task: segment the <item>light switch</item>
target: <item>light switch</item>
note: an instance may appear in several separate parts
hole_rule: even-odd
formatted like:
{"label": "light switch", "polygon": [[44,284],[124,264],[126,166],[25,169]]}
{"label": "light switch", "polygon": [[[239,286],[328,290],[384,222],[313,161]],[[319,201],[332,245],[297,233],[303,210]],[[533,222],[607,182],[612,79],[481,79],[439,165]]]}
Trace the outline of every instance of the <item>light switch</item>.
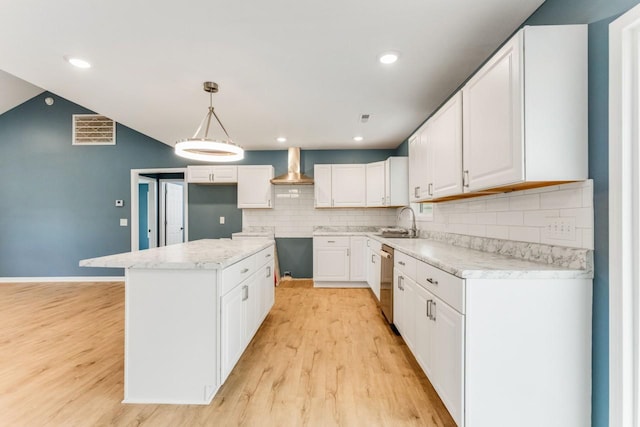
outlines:
{"label": "light switch", "polygon": [[220,216],[219,221],[220,224],[225,224],[225,218],[224,216]]}
{"label": "light switch", "polygon": [[128,225],[128,219],[126,218],[120,218],[120,226],[123,226],[124,227]]}

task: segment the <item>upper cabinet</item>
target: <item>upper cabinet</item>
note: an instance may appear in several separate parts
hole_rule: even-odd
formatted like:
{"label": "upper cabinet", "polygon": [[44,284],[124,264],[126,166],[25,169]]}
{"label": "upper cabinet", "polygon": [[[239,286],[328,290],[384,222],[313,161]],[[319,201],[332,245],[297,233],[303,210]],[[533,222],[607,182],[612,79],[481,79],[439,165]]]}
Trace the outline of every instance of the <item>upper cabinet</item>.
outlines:
{"label": "upper cabinet", "polygon": [[587,27],[583,25],[525,27],[511,39],[446,103],[409,139],[410,173],[409,195],[412,201],[443,200],[486,191],[507,191],[588,179],[587,114]]}
{"label": "upper cabinet", "polygon": [[237,175],[238,189],[237,204],[238,208],[272,208],[273,191],[273,187],[270,181],[274,176],[274,168],[270,165],[253,165],[251,166],[237,166]]}
{"label": "upper cabinet", "polygon": [[366,164],[335,164],[333,165],[314,165],[315,207],[319,208],[324,207],[366,207]]}
{"label": "upper cabinet", "polygon": [[409,203],[407,191],[408,183],[408,161],[407,157],[390,157],[386,160],[380,162],[370,163],[366,165],[366,207],[387,207],[404,206]]}
{"label": "upper cabinet", "polygon": [[521,30],[498,51],[469,81],[463,88],[463,171],[465,192],[507,187],[525,183],[584,180],[588,178],[587,137],[588,126],[587,107],[587,27],[583,25],[528,27]]}
{"label": "upper cabinet", "polygon": [[214,166],[210,165],[201,165],[197,166],[187,166],[187,183],[214,184],[223,184],[238,183],[237,166],[235,165]]}

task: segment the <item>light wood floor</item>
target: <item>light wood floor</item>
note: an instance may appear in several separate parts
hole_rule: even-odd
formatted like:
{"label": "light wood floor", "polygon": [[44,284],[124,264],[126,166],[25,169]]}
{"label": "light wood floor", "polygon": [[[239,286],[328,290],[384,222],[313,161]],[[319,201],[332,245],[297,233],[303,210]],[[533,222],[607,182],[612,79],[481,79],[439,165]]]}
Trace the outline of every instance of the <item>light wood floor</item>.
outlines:
{"label": "light wood floor", "polygon": [[0,426],[140,426],[335,426],[452,426],[453,422],[402,340],[392,334],[382,318],[369,291],[364,289],[315,289],[296,280],[277,287],[276,304],[236,367],[211,404],[206,406],[140,405],[123,405],[123,343],[124,287],[122,283],[50,284],[0,284]]}

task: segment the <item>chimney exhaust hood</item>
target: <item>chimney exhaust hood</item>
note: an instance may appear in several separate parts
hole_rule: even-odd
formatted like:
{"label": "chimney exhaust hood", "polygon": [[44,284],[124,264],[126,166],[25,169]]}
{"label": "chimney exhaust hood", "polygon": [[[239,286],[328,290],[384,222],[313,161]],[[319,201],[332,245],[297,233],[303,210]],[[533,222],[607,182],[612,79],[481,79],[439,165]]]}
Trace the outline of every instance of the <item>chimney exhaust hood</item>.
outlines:
{"label": "chimney exhaust hood", "polygon": [[290,147],[288,150],[288,172],[272,179],[271,183],[275,185],[313,185],[314,182],[312,178],[300,173],[300,147]]}

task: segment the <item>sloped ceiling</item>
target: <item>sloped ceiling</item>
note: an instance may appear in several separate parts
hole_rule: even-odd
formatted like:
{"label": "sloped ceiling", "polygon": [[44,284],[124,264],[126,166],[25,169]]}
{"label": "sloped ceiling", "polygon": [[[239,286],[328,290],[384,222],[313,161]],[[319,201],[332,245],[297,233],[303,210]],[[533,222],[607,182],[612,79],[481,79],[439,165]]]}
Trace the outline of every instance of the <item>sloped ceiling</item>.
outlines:
{"label": "sloped ceiling", "polygon": [[43,92],[44,90],[27,82],[1,70],[0,71],[0,115]]}
{"label": "sloped ceiling", "polygon": [[[77,1],[25,0],[4,3],[0,21],[0,69],[107,116],[169,145],[192,135],[207,109],[209,98],[202,90],[202,82],[209,80],[219,83],[221,91],[214,96],[214,106],[235,142],[247,149],[281,149],[290,145],[310,149],[361,148],[395,148],[541,4],[543,0],[399,0],[302,1],[298,0],[242,1],[197,0],[183,1]],[[93,65],[89,70],[74,69],[62,58],[67,55],[83,57]],[[379,63],[377,57],[386,50],[400,51],[400,60],[390,67]],[[358,118],[364,113],[372,115],[368,123],[362,124]],[[283,145],[275,140],[279,135],[289,138]],[[352,138],[361,134],[365,139],[357,144]]]}

